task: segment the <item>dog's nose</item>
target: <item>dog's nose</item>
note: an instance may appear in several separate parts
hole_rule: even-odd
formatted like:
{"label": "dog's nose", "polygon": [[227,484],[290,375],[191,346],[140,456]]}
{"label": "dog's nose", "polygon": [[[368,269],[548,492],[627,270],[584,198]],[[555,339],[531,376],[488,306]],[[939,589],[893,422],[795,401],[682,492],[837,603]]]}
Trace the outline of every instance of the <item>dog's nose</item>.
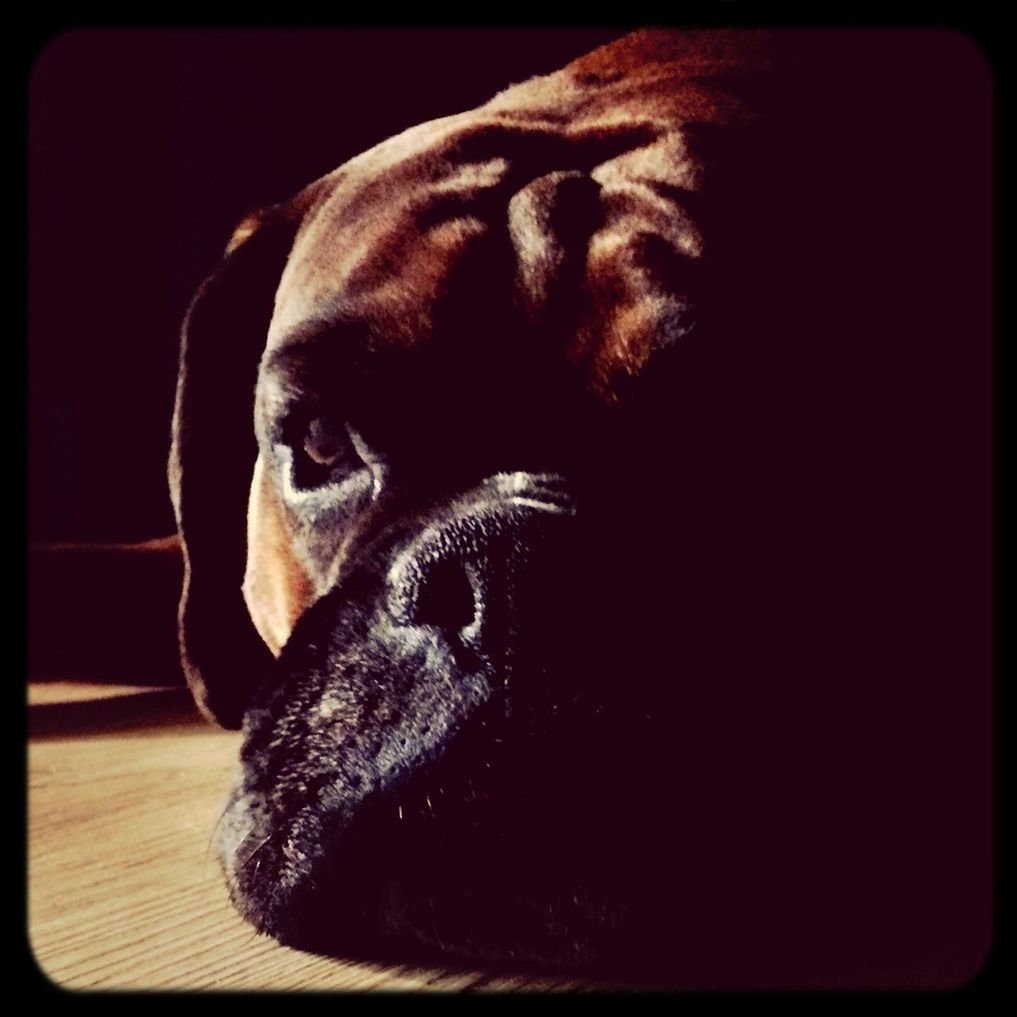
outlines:
{"label": "dog's nose", "polygon": [[430,523],[398,553],[388,574],[388,609],[395,622],[406,626],[433,626],[454,643],[487,654],[497,650],[498,632],[507,637],[523,591],[546,586],[554,567],[552,563],[562,547],[562,524],[575,514],[574,506],[559,476],[519,472],[495,475],[456,503],[439,518]]}

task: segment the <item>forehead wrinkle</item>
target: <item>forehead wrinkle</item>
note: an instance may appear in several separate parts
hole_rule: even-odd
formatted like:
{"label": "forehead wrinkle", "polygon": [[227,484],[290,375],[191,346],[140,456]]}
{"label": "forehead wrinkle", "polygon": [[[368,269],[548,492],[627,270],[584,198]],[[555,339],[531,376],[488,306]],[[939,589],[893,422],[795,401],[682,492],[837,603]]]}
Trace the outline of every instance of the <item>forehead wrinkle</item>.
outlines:
{"label": "forehead wrinkle", "polygon": [[266,347],[262,360],[262,369],[298,373],[301,367],[321,360],[326,356],[345,351],[351,353],[369,346],[369,327],[367,323],[345,314],[338,314],[331,316],[312,315],[298,323],[295,327],[279,332],[274,341]]}
{"label": "forehead wrinkle", "polygon": [[[398,146],[385,144],[347,163],[344,176],[328,199],[317,206],[302,226],[280,281],[268,340],[270,349],[278,346],[308,318],[330,321],[345,313],[382,317],[378,339],[413,341],[428,328],[428,312],[452,263],[486,227],[472,206],[481,195],[499,187],[510,170],[510,161],[498,156],[461,164],[447,160],[444,144],[456,135],[458,118],[449,118],[400,135]],[[442,205],[443,211],[427,229],[423,225],[428,210]]]}
{"label": "forehead wrinkle", "polygon": [[[429,150],[454,130],[464,113],[415,126],[354,157],[329,176],[331,184],[326,197],[310,209],[298,232],[291,255],[282,273],[276,295],[274,316],[269,330],[269,346],[278,345],[285,334],[299,327],[301,320],[311,316],[313,304],[318,303],[317,316],[331,318],[337,289],[343,275],[343,263],[355,263],[358,245],[366,250],[372,239],[368,227],[378,208],[390,209],[408,200],[413,190],[406,178],[424,150]],[[358,221],[364,236],[358,241],[357,231],[347,228]]]}
{"label": "forehead wrinkle", "polygon": [[475,242],[487,233],[487,224],[470,214],[439,222],[415,234],[394,227],[380,236],[360,261],[331,273],[324,279],[304,286],[304,275],[298,268],[285,288],[270,325],[266,353],[301,345],[313,336],[350,331],[360,340],[359,347],[374,350],[421,345],[430,339],[434,331],[433,313],[447,294],[446,279],[470,253]]}

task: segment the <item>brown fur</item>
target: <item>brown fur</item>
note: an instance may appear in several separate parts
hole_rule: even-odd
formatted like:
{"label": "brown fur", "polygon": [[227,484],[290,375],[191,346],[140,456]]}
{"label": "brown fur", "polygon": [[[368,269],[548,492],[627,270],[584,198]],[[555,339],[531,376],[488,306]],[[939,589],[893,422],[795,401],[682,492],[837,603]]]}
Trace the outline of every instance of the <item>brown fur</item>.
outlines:
{"label": "brown fur", "polygon": [[274,486],[265,475],[259,458],[255,471],[248,514],[248,555],[243,587],[244,598],[256,629],[273,654],[277,656],[288,638],[297,620],[314,600],[313,587],[304,567],[293,554],[293,540],[284,512],[279,504]]}
{"label": "brown fur", "polygon": [[[469,290],[490,286],[492,291],[479,301],[487,312],[507,295],[524,309],[535,329],[566,337],[562,353],[604,403],[616,402],[625,379],[638,375],[657,350],[675,342],[691,328],[691,299],[674,281],[691,281],[705,248],[702,233],[685,207],[702,185],[703,167],[696,151],[696,130],[745,122],[752,113],[716,84],[735,68],[743,75],[764,65],[751,34],[693,33],[639,32],[577,60],[557,73],[515,85],[476,110],[419,125],[377,146],[303,190],[282,212],[301,224],[277,291],[266,357],[305,331],[342,319],[369,323],[358,335],[370,352],[387,347],[425,349],[435,338],[436,320]],[[293,556],[286,515],[259,461],[250,492],[244,594],[255,628],[276,656],[299,617],[317,599],[305,569]],[[457,284],[455,275],[471,265],[483,265],[506,214],[514,261],[507,282],[499,265],[486,266],[470,284]],[[239,225],[229,245],[231,253],[256,239],[268,216],[257,212]],[[458,331],[471,338],[485,325],[462,320]]]}
{"label": "brown fur", "polygon": [[[462,958],[667,971],[687,985],[847,985],[854,970],[932,972],[971,901],[972,881],[938,896],[954,855],[977,867],[985,858],[943,837],[942,788],[957,787],[964,751],[943,756],[942,724],[918,723],[965,659],[927,640],[931,628],[973,639],[979,620],[945,595],[980,581],[941,535],[977,531],[985,506],[944,499],[944,476],[961,492],[976,456],[973,359],[958,358],[983,282],[968,264],[984,236],[964,217],[935,215],[948,199],[985,191],[974,140],[986,137],[955,116],[949,45],[928,36],[641,32],[551,74],[513,87],[474,111],[424,124],[382,143],[242,226],[221,266],[197,296],[185,328],[171,475],[187,566],[180,630],[188,679],[207,714],[245,731],[241,774],[216,837],[234,903],[254,925],[290,944],[338,954],[420,948]],[[316,436],[346,430],[357,456],[314,456]]]}
{"label": "brown fur", "polygon": [[[703,238],[684,203],[700,188],[702,169],[695,149],[698,130],[745,122],[752,113],[719,85],[735,67],[743,75],[762,65],[751,35],[642,32],[601,49],[553,74],[512,87],[476,110],[423,124],[380,144],[319,181],[281,282],[269,338],[269,352],[283,345],[304,321],[330,321],[341,305],[343,317],[370,322],[371,345],[424,346],[430,341],[448,282],[462,264],[478,258],[506,212],[516,259],[514,289],[537,324],[552,310],[566,275],[571,292],[561,295],[578,321],[564,353],[605,401],[615,401],[621,380],[639,373],[655,350],[678,339],[688,329],[689,299],[655,268],[663,259],[690,278],[703,252]],[[552,223],[558,205],[587,182],[589,206],[580,218],[587,232],[562,237]]]}

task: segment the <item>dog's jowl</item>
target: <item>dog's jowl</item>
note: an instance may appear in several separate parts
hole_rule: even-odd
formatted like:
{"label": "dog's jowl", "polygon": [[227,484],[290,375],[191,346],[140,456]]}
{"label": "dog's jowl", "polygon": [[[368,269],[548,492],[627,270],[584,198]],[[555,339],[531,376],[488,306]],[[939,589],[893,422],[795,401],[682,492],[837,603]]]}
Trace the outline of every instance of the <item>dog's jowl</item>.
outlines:
{"label": "dog's jowl", "polygon": [[[909,498],[874,431],[892,419],[875,383],[882,354],[856,354],[901,325],[916,287],[899,260],[910,173],[935,147],[912,112],[935,73],[927,43],[866,32],[639,31],[464,113],[428,122],[381,143],[240,226],[186,318],[170,477],[187,566],[180,618],[184,670],[208,716],[244,732],[241,772],[217,837],[231,900],[255,926],[289,944],[323,953],[478,960],[619,972],[645,969],[708,985],[727,974],[743,983],[884,963],[909,925],[914,875],[893,809],[866,810],[864,789],[885,786],[857,759],[890,759],[885,728],[871,723],[873,697],[907,635],[879,637],[857,619],[888,595],[870,567],[887,517],[856,512],[858,486],[877,476],[891,502]],[[878,813],[891,846],[879,851],[862,832]]]}

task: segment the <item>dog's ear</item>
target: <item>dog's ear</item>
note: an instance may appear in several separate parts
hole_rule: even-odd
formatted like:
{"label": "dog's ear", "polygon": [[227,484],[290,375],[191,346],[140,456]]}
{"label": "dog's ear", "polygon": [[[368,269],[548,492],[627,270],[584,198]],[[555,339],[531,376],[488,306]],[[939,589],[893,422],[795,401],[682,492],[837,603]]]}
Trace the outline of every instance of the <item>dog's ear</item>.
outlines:
{"label": "dog's ear", "polygon": [[171,495],[184,554],[184,578],[178,618],[182,666],[199,707],[208,717],[229,728],[239,728],[247,701],[273,659],[250,621],[241,593],[246,554],[246,510],[252,474],[257,455],[253,418],[255,384],[278,285],[300,221],[303,203],[296,201],[248,216],[234,232],[221,265],[200,288],[188,312],[183,329],[169,468]]}

